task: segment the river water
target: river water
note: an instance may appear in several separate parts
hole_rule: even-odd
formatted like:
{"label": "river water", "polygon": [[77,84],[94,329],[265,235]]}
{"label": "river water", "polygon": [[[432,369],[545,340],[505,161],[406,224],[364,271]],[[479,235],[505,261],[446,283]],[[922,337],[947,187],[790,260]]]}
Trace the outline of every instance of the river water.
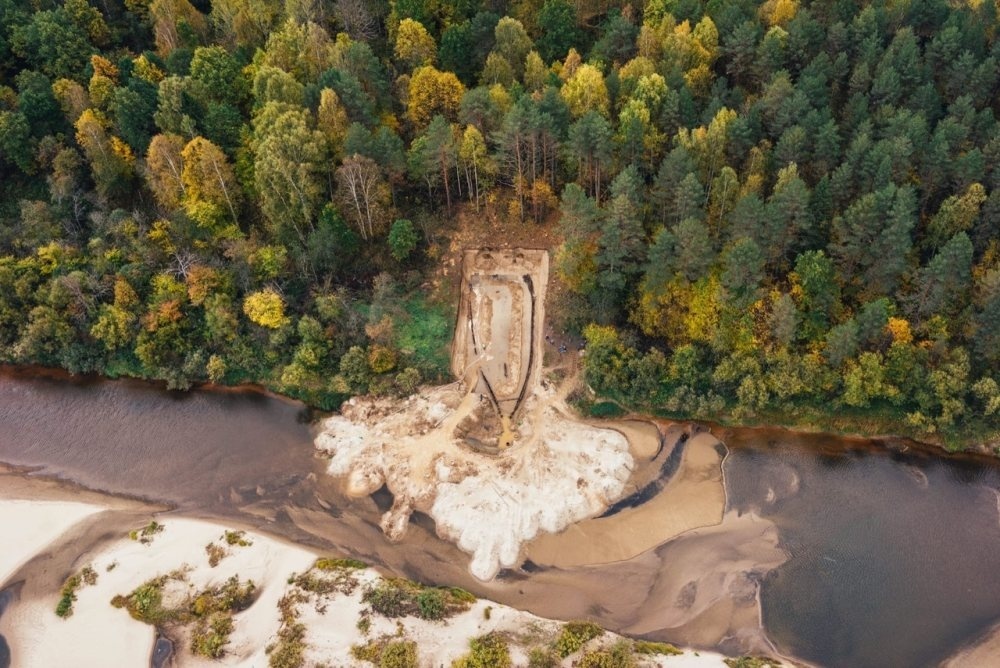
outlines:
{"label": "river water", "polygon": [[[465,554],[435,536],[429,519],[418,516],[402,544],[388,544],[377,527],[379,514],[390,501],[385,494],[362,500],[345,500],[313,454],[311,415],[297,403],[248,392],[170,393],[144,383],[128,381],[82,381],[7,370],[0,372],[0,462],[27,467],[98,490],[167,502],[190,514],[234,519],[304,543],[355,555],[403,575],[428,582],[456,584],[509,605],[552,617],[592,616],[611,628],[656,628],[656,602],[647,599],[670,566],[670,544],[626,562],[597,567],[504,574],[494,583],[480,584],[467,575]],[[731,448],[724,467],[730,510],[754,512],[776,524],[789,560],[765,578],[761,586],[765,630],[782,651],[827,666],[932,666],[1000,619],[1000,468],[990,462],[932,456],[913,450],[901,453],[863,442],[816,436],[796,436],[782,430],[721,430],[716,434]]]}

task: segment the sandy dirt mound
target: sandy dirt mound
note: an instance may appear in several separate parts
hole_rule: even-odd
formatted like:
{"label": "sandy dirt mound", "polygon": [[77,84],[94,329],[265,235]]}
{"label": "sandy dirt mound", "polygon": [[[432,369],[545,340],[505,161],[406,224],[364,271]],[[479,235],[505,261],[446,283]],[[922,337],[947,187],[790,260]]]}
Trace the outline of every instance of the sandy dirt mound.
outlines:
{"label": "sandy dirt mound", "polygon": [[542,388],[525,403],[525,420],[517,427],[523,441],[499,455],[477,452],[453,436],[455,427],[480,399],[450,385],[398,402],[355,399],[344,405],[341,415],[327,419],[316,446],[330,455],[329,473],[347,478],[347,492],[357,496],[369,494],[385,484],[394,495],[394,506],[383,516],[382,527],[389,539],[398,540],[404,535],[412,511],[420,510],[434,518],[439,533],[473,556],[469,570],[480,580],[491,580],[501,568],[518,565],[522,546],[541,531],[555,533],[575,522],[600,513],[623,493],[633,465],[627,439],[617,431],[598,428],[570,419],[551,389]]}

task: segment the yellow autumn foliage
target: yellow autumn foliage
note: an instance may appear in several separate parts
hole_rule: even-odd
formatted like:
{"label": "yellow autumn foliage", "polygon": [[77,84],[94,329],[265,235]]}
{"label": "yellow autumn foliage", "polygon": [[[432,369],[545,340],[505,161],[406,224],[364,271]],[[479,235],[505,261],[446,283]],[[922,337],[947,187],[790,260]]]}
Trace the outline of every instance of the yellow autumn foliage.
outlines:
{"label": "yellow autumn foliage", "polygon": [[570,111],[574,117],[578,118],[590,111],[596,111],[607,118],[609,111],[609,95],[603,75],[599,69],[589,64],[583,64],[578,67],[575,72],[563,85],[560,92]]}
{"label": "yellow autumn foliage", "polygon": [[431,66],[424,66],[416,69],[410,79],[407,106],[407,114],[412,123],[419,128],[424,128],[436,114],[440,114],[452,122],[456,118],[465,89],[453,72],[442,72]]}
{"label": "yellow autumn foliage", "polygon": [[248,294],[243,303],[243,312],[252,322],[260,326],[272,329],[281,328],[287,321],[284,311],[284,301],[281,295],[271,288],[267,288]]}
{"label": "yellow autumn foliage", "polygon": [[795,16],[798,9],[798,0],[768,0],[759,7],[759,14],[769,26],[786,26]]}
{"label": "yellow autumn foliage", "polygon": [[436,45],[434,39],[422,24],[410,18],[404,18],[398,25],[394,49],[394,54],[397,59],[405,64],[410,68],[434,64],[436,57]]}
{"label": "yellow autumn foliage", "polygon": [[894,342],[907,344],[912,342],[913,338],[909,322],[902,318],[890,317],[885,328],[892,337]]}

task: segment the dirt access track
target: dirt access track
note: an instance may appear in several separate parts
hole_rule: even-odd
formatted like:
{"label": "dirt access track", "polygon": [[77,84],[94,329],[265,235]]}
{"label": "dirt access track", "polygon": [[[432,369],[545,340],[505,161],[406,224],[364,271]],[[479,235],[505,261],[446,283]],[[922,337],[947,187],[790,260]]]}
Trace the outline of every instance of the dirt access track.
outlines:
{"label": "dirt access track", "polygon": [[500,420],[496,443],[502,449],[511,446],[516,436],[512,427],[526,399],[534,390],[540,379],[545,292],[548,280],[548,254],[545,250],[527,249],[489,249],[465,250],[463,257],[460,300],[452,352],[452,371],[464,385],[490,403]]}

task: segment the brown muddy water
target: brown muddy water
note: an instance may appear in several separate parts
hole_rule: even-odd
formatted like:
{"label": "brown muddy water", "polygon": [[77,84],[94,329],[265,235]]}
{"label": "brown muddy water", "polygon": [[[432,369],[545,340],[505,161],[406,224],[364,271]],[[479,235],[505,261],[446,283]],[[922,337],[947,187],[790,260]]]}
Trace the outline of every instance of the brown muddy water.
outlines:
{"label": "brown muddy water", "polygon": [[[399,574],[431,583],[456,584],[503,603],[555,618],[590,617],[615,630],[642,629],[645,636],[685,643],[657,617],[664,606],[655,596],[688,538],[680,538],[625,562],[564,570],[533,568],[504,573],[493,584],[480,584],[466,573],[467,556],[434,535],[432,521],[419,515],[402,543],[391,545],[378,530],[378,517],[391,501],[385,493],[363,501],[344,498],[313,455],[311,415],[299,404],[252,393],[203,391],[172,394],[147,384],[128,381],[84,381],[39,377],[29,371],[0,371],[0,461],[102,491],[169,503],[189,515],[221,518],[274,533],[304,544],[356,556]],[[794,435],[780,430],[719,430],[717,434],[731,449],[724,465],[730,510],[755,512],[776,525],[789,561],[764,578],[761,587],[765,628],[781,651],[827,666],[933,666],[1000,619],[1000,469],[992,463],[890,451],[864,442]],[[722,651],[738,651],[736,640],[721,642]]]}

